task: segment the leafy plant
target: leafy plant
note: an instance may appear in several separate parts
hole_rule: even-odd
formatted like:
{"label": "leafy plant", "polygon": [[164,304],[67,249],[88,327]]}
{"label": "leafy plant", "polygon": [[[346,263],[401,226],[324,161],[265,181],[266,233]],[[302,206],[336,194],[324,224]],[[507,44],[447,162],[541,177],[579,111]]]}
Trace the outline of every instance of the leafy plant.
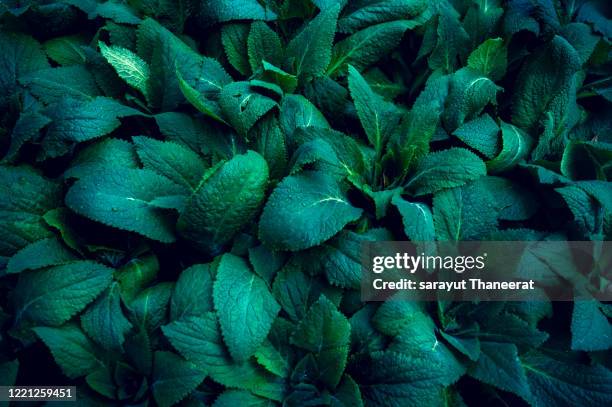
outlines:
{"label": "leafy plant", "polygon": [[0,293],[0,384],[75,384],[80,405],[213,405],[449,406],[453,405],[612,406],[612,307],[600,302],[361,302],[360,243],[375,240],[612,240],[612,29],[610,5],[605,1],[533,0],[347,0],[9,1],[0,3]]}

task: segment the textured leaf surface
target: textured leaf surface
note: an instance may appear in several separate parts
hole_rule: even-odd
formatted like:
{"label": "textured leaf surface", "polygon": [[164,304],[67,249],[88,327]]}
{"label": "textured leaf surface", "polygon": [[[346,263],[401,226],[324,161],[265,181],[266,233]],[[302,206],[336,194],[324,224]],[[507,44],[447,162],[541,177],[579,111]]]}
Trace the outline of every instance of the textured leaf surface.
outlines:
{"label": "textured leaf surface", "polygon": [[285,178],[272,193],[265,207],[260,221],[259,234],[263,242],[273,248],[296,251],[308,248],[327,240],[338,232],[348,223],[357,219],[361,214],[361,210],[352,206],[344,196],[336,180],[326,174],[317,172],[305,172],[298,175]]}
{"label": "textured leaf surface", "polygon": [[113,270],[94,261],[80,261],[69,264],[58,266],[45,270],[22,273],[15,291],[15,306],[20,318],[25,318],[42,324],[56,326],[60,325],[82,310],[92,301],[110,284]]}
{"label": "textured leaf surface", "polygon": [[66,205],[77,213],[107,225],[141,234],[152,239],[167,243],[175,240],[171,215],[160,210],[151,204],[155,198],[182,194],[184,190],[168,179],[148,170],[108,169],[99,174],[93,174],[76,182],[68,192],[66,198]]}
{"label": "textured leaf surface", "polygon": [[217,272],[217,277],[213,289],[214,306],[217,311],[222,332],[230,353],[236,361],[245,361],[255,352],[267,335],[280,308],[268,289],[264,281],[251,270],[245,260],[230,254],[225,254],[221,260]]}

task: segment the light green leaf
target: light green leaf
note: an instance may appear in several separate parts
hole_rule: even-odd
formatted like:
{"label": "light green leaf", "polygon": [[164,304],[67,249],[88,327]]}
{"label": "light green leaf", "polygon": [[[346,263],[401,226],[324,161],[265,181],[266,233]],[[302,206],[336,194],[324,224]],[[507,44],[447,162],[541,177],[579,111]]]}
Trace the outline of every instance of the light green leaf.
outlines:
{"label": "light green leaf", "polygon": [[225,342],[233,359],[239,362],[247,360],[257,349],[268,334],[280,307],[271,294],[263,280],[254,273],[243,259],[231,254],[225,254],[221,259],[218,267],[217,276],[213,289],[214,304],[217,311],[221,328]]}
{"label": "light green leaf", "polygon": [[363,211],[352,206],[342,192],[337,180],[329,175],[319,172],[304,172],[298,175],[286,177],[276,188],[272,193],[264,209],[259,226],[259,237],[267,245],[275,249],[296,251],[305,249],[319,244],[335,235],[348,223],[358,219]]}
{"label": "light green leaf", "polygon": [[128,49],[117,46],[108,46],[102,42],[98,43],[102,54],[113,67],[119,76],[130,86],[140,91],[147,99],[149,95],[149,82],[151,75],[149,65],[137,55]]}

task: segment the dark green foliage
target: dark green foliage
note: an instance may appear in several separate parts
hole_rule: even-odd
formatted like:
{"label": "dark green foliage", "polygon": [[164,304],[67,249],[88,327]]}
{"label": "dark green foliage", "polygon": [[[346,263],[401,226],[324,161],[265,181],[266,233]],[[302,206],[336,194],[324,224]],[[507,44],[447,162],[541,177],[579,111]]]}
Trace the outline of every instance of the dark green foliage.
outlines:
{"label": "dark green foliage", "polygon": [[7,1],[0,4],[0,385],[46,385],[53,373],[53,383],[78,386],[79,405],[286,406],[576,406],[612,406],[611,304],[596,302],[360,302],[361,242],[371,240],[612,240],[612,9],[608,1],[524,0],[104,0]]}

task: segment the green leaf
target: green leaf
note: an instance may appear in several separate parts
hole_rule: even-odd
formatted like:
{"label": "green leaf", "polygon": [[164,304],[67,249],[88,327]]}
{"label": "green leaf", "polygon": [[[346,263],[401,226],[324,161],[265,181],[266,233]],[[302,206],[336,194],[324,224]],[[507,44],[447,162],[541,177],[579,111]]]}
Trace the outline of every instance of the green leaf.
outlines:
{"label": "green leaf", "polygon": [[203,247],[210,247],[216,244],[224,244],[254,217],[263,201],[269,175],[267,163],[259,154],[250,151],[245,154],[236,156],[224,164],[207,179],[203,179],[201,184],[189,200],[185,209],[178,222],[178,229],[182,235]]}
{"label": "green leaf", "polygon": [[155,198],[183,194],[183,189],[166,178],[148,170],[140,169],[108,169],[98,174],[92,174],[79,180],[71,187],[66,196],[66,203],[69,208],[81,215],[106,225],[129,231],[135,232],[152,239],[167,243],[175,241],[174,224],[169,213],[160,210],[151,204]]}
{"label": "green leaf", "polygon": [[501,172],[510,169],[519,163],[530,153],[532,145],[532,139],[525,133],[514,125],[500,121],[502,133],[502,146],[501,150],[497,156],[491,160],[487,162],[487,169],[491,172]]}
{"label": "green leaf", "polygon": [[576,51],[566,40],[559,36],[555,36],[542,50],[533,53],[521,70],[514,94],[512,116],[512,120],[514,124],[528,131],[534,131],[545,113],[551,110],[555,122],[565,122],[562,118],[568,114],[567,110],[570,102],[575,96],[574,76],[581,66],[580,59]]}
{"label": "green leaf", "polygon": [[232,407],[237,406],[260,407],[272,407],[273,403],[269,400],[261,398],[247,391],[241,390],[226,390],[220,394],[214,402],[213,407]]}
{"label": "green leaf", "polygon": [[402,218],[404,227],[404,231],[406,235],[410,240],[423,242],[435,240],[435,233],[433,217],[430,208],[426,205],[422,203],[413,203],[405,200],[398,195],[395,195],[392,199],[392,204],[396,206]]}
{"label": "green leaf", "polygon": [[544,354],[534,352],[521,357],[521,363],[525,369],[533,396],[534,405],[553,406],[565,406],[576,405],[593,407],[605,405],[612,403],[612,372],[599,364],[585,365],[558,360]]}
{"label": "green leaf", "polygon": [[138,90],[147,98],[149,94],[149,83],[151,76],[149,65],[137,55],[128,49],[117,46],[108,46],[102,42],[98,43],[102,54],[105,58],[113,67],[119,76],[130,86]]}
{"label": "green leaf", "polygon": [[331,388],[335,388],[339,382],[346,363],[350,336],[350,325],[348,321],[325,296],[321,296],[319,300],[311,306],[308,312],[297,326],[291,338],[292,344],[313,353],[321,369],[321,380]]}
{"label": "green leaf", "polygon": [[223,87],[220,94],[219,103],[225,118],[236,130],[240,134],[245,136],[249,130],[260,118],[278,104],[272,99],[254,91],[248,82],[233,82]]}
{"label": "green leaf", "polygon": [[396,129],[399,122],[399,115],[395,106],[391,103],[387,102],[379,95],[373,92],[370,86],[354,67],[349,66],[349,88],[362,126],[371,144],[377,152],[380,151]]}
{"label": "green leaf", "polygon": [[272,64],[277,65],[281,64],[282,54],[282,47],[279,36],[264,22],[260,21],[252,22],[247,41],[249,63],[253,72],[257,72],[262,66],[264,60]]}
{"label": "green leaf", "polygon": [[37,97],[46,104],[50,104],[58,102],[67,97],[89,101],[94,97],[100,95],[99,89],[91,72],[81,65],[76,66],[62,67],[42,69],[22,76],[19,81],[24,85]]}
{"label": "green leaf", "polygon": [[168,141],[164,142],[141,136],[133,138],[137,154],[145,169],[152,170],[178,184],[184,186],[189,193],[197,187],[206,169],[206,166],[202,159],[194,152],[180,145]]}
{"label": "green leaf", "polygon": [[423,0],[367,0],[369,1],[351,2],[343,9],[341,17],[338,22],[338,31],[345,33],[351,33],[370,26],[388,21],[405,20],[416,17],[424,11],[427,7],[427,1]]}
{"label": "green leaf", "polygon": [[449,92],[446,101],[446,108],[443,116],[443,120],[446,128],[452,130],[456,129],[460,126],[467,120],[471,120],[477,117],[488,104],[496,104],[496,97],[497,91],[501,89],[489,78],[470,68],[462,68],[451,76],[449,86]]}
{"label": "green leaf", "polygon": [[147,288],[140,293],[130,302],[128,307],[131,314],[131,318],[137,326],[146,328],[149,332],[153,332],[167,321],[168,307],[171,296],[173,292],[174,284],[167,282],[163,282]]}
{"label": "green leaf", "polygon": [[419,163],[414,173],[405,187],[416,195],[422,195],[436,192],[448,188],[460,186],[472,180],[474,180],[486,174],[486,168],[484,162],[474,154],[466,149],[458,148],[452,148],[442,151],[431,153],[422,159]]}
{"label": "green leaf", "polygon": [[60,65],[65,66],[82,64],[86,61],[86,57],[81,48],[82,46],[86,45],[86,40],[84,37],[77,35],[53,38],[43,43],[43,47],[48,57]]}
{"label": "green leaf", "polygon": [[207,264],[198,264],[185,269],[180,275],[174,287],[170,304],[170,320],[178,320],[194,316],[202,315],[204,313],[213,310],[212,292],[213,282],[213,274],[211,266]]}
{"label": "green leaf", "polygon": [[345,72],[348,65],[352,65],[356,70],[361,71],[380,60],[383,57],[390,54],[393,49],[399,45],[405,31],[409,28],[409,24],[405,21],[401,20],[370,26],[362,30],[335,44],[333,50],[331,63],[327,73],[331,75],[339,71]]}
{"label": "green leaf", "polygon": [[244,260],[231,254],[225,254],[221,259],[218,267],[217,276],[213,289],[213,297],[224,339],[233,358],[238,362],[247,360],[255,352],[267,335],[280,308],[268,289],[264,281],[253,272]]}
{"label": "green leaf", "polygon": [[477,363],[467,372],[473,377],[480,381],[494,386],[500,389],[516,394],[529,403],[531,400],[531,393],[525,372],[518,356],[518,351],[516,345],[509,343],[481,342],[480,346],[481,352]]}
{"label": "green leaf", "polygon": [[496,122],[486,113],[468,122],[463,123],[453,134],[467,145],[481,153],[486,157],[490,159],[494,157],[500,150],[500,144],[498,134],[500,129]]}
{"label": "green leaf", "polygon": [[361,215],[362,211],[352,206],[344,196],[338,182],[332,177],[322,172],[304,172],[298,175],[286,177],[276,188],[272,193],[265,207],[260,220],[259,229],[260,239],[267,245],[275,249],[296,251],[305,249],[319,244],[335,235],[348,223],[357,220]]}
{"label": "green leaf", "polygon": [[208,24],[238,20],[271,20],[276,17],[273,11],[264,7],[256,0],[202,0],[201,5],[201,20]]}
{"label": "green leaf", "polygon": [[0,72],[0,108],[4,109],[9,103],[18,89],[18,85],[17,80],[23,75],[42,69],[49,67],[49,63],[38,42],[29,36],[21,34],[5,34],[4,32],[0,34],[0,49],[5,50],[0,57],[0,65],[2,68]]}
{"label": "green leaf", "polygon": [[44,114],[54,121],[48,126],[47,131],[42,143],[44,151],[43,156],[50,158],[61,156],[69,152],[74,145],[89,140],[107,135],[121,125],[119,118],[142,114],[136,110],[123,105],[112,99],[104,97],[97,97],[89,101],[85,101],[71,98],[63,98],[55,104],[46,109]]}
{"label": "green leaf", "polygon": [[245,23],[227,23],[221,29],[221,39],[225,53],[231,65],[241,74],[246,76],[251,72],[247,47],[247,40],[250,30],[250,25]]}
{"label": "green leaf", "polygon": [[15,290],[14,301],[18,319],[27,319],[41,324],[57,326],[63,323],[82,310],[102,292],[110,284],[113,270],[96,262],[86,260],[64,265],[57,266],[44,270],[21,273]]}
{"label": "green leaf", "polygon": [[153,396],[157,404],[161,407],[168,407],[174,405],[183,399],[197,387],[205,379],[205,373],[198,369],[194,364],[183,359],[174,353],[162,351],[157,351],[154,356],[154,360],[153,377],[151,385]]}
{"label": "green leaf", "polygon": [[292,67],[292,71],[302,80],[321,75],[327,68],[331,59],[332,47],[339,10],[339,6],[333,6],[323,10],[303,28],[301,32],[291,39],[286,48],[286,57],[288,65]]}
{"label": "green leaf", "polygon": [[178,80],[178,85],[182,93],[186,100],[202,113],[221,123],[226,123],[221,116],[222,116],[220,108],[216,102],[209,100],[202,94],[184,80],[179,70],[177,69],[176,73]]}
{"label": "green leaf", "polygon": [[182,321],[176,321],[162,328],[164,334],[181,355],[195,364],[198,368],[203,370],[215,381],[231,388],[237,388],[249,390],[258,395],[276,400],[281,400],[284,389],[282,384],[271,375],[262,370],[253,362],[249,360],[243,363],[235,363],[224,346],[218,322],[214,313],[205,313],[198,317],[192,317]]}
{"label": "green leaf", "polygon": [[593,300],[584,300],[580,301],[575,301],[572,316],[571,328],[572,338],[572,350],[592,351],[607,350],[612,347],[612,326],[605,315],[601,311],[599,302]]}
{"label": "green leaf", "polygon": [[81,323],[84,330],[91,338],[103,348],[107,350],[122,350],[126,335],[132,326],[123,314],[120,302],[119,288],[118,284],[112,284],[109,289],[95,301],[81,317]]}
{"label": "green leaf", "polygon": [[353,374],[360,386],[366,405],[384,405],[392,407],[399,407],[409,405],[443,405],[442,398],[442,390],[447,383],[445,367],[438,362],[413,357],[397,352],[385,352],[379,351],[361,357],[354,362],[356,367]]}
{"label": "green leaf", "polygon": [[97,350],[94,345],[85,335],[78,325],[71,323],[58,327],[38,327],[32,329],[36,334],[45,344],[51,352],[56,362],[61,368],[63,372],[67,377],[72,379],[87,375],[104,364],[97,358]]}
{"label": "green leaf", "polygon": [[329,124],[324,115],[307,99],[301,95],[287,95],[283,99],[280,111],[280,116],[279,118],[281,127],[287,138],[291,137],[297,128],[314,127],[328,128]]}
{"label": "green leaf", "polygon": [[428,60],[429,67],[434,70],[439,69],[446,73],[450,73],[454,71],[459,64],[459,59],[463,56],[464,50],[470,49],[469,44],[469,37],[459,20],[460,16],[450,3],[441,3],[440,6],[436,31],[436,36],[437,40],[435,45]]}
{"label": "green leaf", "polygon": [[508,63],[507,58],[507,51],[501,38],[495,38],[493,39],[488,39],[476,48],[470,55],[468,59],[468,66],[478,71],[484,75],[495,81],[500,79],[505,75]]}
{"label": "green leaf", "polygon": [[25,247],[15,254],[9,261],[7,265],[6,273],[19,273],[26,270],[34,270],[45,267],[66,264],[76,260],[78,258],[56,238],[49,238],[34,242]]}

